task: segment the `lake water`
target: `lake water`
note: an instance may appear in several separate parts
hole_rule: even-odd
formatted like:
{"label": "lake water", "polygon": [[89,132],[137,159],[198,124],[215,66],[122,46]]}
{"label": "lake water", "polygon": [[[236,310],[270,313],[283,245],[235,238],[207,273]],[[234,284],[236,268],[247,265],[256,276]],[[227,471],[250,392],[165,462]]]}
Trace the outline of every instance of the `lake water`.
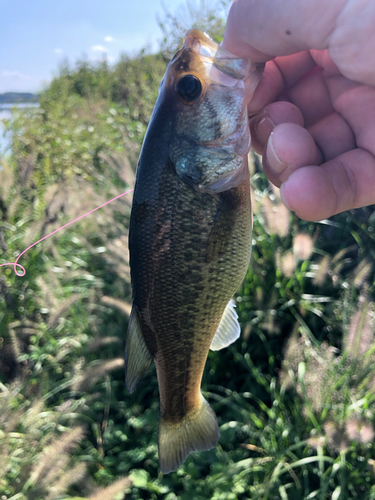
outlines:
{"label": "lake water", "polygon": [[0,111],[3,110],[11,110],[15,108],[20,109],[25,108],[23,109],[37,108],[39,107],[39,103],[0,103]]}
{"label": "lake water", "polygon": [[1,103],[0,106],[0,158],[9,151],[9,141],[3,137],[4,126],[1,120],[11,118],[12,110],[16,108],[19,110],[26,109],[38,108],[40,103]]}

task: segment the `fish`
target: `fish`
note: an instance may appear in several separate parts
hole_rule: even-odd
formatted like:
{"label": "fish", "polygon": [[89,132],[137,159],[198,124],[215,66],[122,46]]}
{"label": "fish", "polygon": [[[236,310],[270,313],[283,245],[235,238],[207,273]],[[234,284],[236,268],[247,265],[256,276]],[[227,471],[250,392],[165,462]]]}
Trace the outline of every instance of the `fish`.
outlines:
{"label": "fish", "polygon": [[244,279],[250,262],[252,221],[248,159],[250,140],[247,106],[261,77],[264,65],[233,56],[196,28],[186,32],[183,44],[170,61],[159,87],[159,93],[143,142],[136,174],[129,229],[129,243],[132,295],[132,308],[128,327],[125,352],[125,376],[127,389],[132,394],[151,362],[155,361],[160,397],[160,409],[158,451],[160,468],[164,474],[177,470],[191,452],[209,450],[217,445],[220,435],[216,415],[201,393],[201,381],[209,350],[220,350],[233,342],[240,336],[240,327],[232,298]]}

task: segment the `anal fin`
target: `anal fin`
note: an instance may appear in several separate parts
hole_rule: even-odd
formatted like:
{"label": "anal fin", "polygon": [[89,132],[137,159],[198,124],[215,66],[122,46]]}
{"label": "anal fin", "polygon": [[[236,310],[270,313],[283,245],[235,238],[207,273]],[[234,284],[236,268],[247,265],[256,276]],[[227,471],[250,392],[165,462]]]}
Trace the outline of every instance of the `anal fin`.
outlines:
{"label": "anal fin", "polygon": [[238,322],[238,316],[235,310],[235,304],[232,298],[227,305],[224,311],[221,321],[213,339],[211,344],[210,349],[214,351],[219,350],[228,346],[240,337],[240,326]]}
{"label": "anal fin", "polygon": [[125,351],[125,379],[127,388],[130,393],[134,392],[138,384],[144,373],[150,364],[152,357],[146,345],[143,335],[138,314],[137,309],[133,306],[129,321]]}

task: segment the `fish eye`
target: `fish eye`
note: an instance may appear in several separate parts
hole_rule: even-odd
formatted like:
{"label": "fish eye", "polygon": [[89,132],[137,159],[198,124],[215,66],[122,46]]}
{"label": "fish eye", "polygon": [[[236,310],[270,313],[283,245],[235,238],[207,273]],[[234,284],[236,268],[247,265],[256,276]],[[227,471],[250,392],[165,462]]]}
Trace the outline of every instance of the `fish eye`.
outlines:
{"label": "fish eye", "polygon": [[196,76],[192,75],[186,75],[181,78],[177,84],[176,88],[177,92],[182,99],[186,102],[191,103],[197,100],[200,96],[202,92],[202,85],[200,81]]}

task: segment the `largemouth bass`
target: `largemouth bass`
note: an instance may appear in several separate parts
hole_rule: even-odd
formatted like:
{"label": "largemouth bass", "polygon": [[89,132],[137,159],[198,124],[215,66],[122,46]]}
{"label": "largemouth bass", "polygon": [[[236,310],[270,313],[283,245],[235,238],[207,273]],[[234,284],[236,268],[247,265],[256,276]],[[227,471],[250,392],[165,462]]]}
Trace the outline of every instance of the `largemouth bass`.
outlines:
{"label": "largemouth bass", "polygon": [[251,205],[247,157],[250,147],[247,106],[261,75],[263,67],[235,57],[219,47],[206,34],[195,29],[187,31],[183,46],[171,60],[159,88],[159,94],[143,144],[138,165],[130,223],[129,244],[133,299],[126,344],[126,385],[132,393],[153,358],[155,362],[160,393],[159,462],[164,474],[177,469],[191,451],[206,450],[216,446],[219,438],[219,429],[215,414],[200,392],[201,381],[209,349],[217,350],[227,346],[239,337],[240,331],[232,297],[242,282],[249,264],[251,247]]}

